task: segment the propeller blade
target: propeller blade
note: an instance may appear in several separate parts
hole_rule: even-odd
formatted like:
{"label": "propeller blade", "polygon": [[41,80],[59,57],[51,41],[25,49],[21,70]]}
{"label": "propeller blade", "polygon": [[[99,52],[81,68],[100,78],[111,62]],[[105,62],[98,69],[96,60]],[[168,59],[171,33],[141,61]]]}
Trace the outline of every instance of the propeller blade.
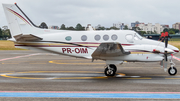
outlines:
{"label": "propeller blade", "polygon": [[167,48],[168,42],[168,38],[166,36],[165,38],[165,48]]}
{"label": "propeller blade", "polygon": [[164,60],[167,61],[168,61],[167,56],[167,51],[165,51],[164,56]]}

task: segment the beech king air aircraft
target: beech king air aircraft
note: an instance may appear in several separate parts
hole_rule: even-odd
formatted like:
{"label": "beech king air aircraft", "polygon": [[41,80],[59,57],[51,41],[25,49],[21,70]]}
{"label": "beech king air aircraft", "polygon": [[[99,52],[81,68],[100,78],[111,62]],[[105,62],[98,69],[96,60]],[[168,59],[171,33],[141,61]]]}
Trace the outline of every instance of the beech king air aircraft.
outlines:
{"label": "beech king air aircraft", "polygon": [[20,48],[33,50],[37,50],[56,53],[58,54],[62,54],[79,58],[84,58],[93,60],[102,60],[106,62],[106,67],[104,71],[106,76],[113,76],[116,74],[117,68],[115,65],[119,64],[123,64],[124,61],[131,62],[155,62],[159,61],[161,64],[161,68],[162,66],[166,72],[167,70],[167,63],[170,63],[170,67],[168,71],[170,75],[174,75],[177,73],[177,69],[173,66],[175,65],[172,60],[173,55],[179,52],[179,49],[167,43],[168,40],[166,39],[166,43],[161,42],[143,38],[137,32],[130,30],[121,30],[99,31],[67,31],[63,30],[41,29],[37,27],[18,6],[16,3],[14,4],[3,4],[4,11],[8,22],[12,37],[11,41],[15,42],[15,47]]}

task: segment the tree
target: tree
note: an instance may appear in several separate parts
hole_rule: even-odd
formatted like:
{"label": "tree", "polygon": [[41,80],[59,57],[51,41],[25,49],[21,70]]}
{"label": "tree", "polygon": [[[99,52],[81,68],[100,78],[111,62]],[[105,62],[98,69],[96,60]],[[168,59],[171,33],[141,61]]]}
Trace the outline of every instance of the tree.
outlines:
{"label": "tree", "polygon": [[76,30],[80,31],[85,30],[80,23],[78,23],[75,28]]}
{"label": "tree", "polygon": [[0,27],[0,39],[4,38],[3,37],[2,33],[2,29]]}
{"label": "tree", "polygon": [[179,33],[179,30],[177,29],[172,28],[168,30],[172,32],[173,30],[175,33]]}
{"label": "tree", "polygon": [[147,33],[144,31],[138,31],[138,32],[141,36],[145,36],[143,35]]}
{"label": "tree", "polygon": [[48,29],[48,27],[46,23],[44,22],[42,22],[39,27],[40,28],[44,29]]}
{"label": "tree", "polygon": [[123,29],[124,30],[128,30],[128,26],[126,24]]}
{"label": "tree", "polygon": [[143,30],[138,27],[132,27],[132,30],[136,31],[136,32],[141,30]]}
{"label": "tree", "polygon": [[60,29],[62,30],[66,30],[65,24],[62,24]]}
{"label": "tree", "polygon": [[162,31],[165,32],[169,32],[169,29],[166,28]]}
{"label": "tree", "polygon": [[172,29],[171,31],[170,29],[169,34],[175,34],[175,33]]}
{"label": "tree", "polygon": [[105,30],[106,28],[102,26],[103,27],[99,27],[95,30]]}
{"label": "tree", "polygon": [[169,32],[169,34],[172,34],[179,33],[179,30],[177,29],[172,28],[168,29],[166,28],[162,31],[165,32]]}
{"label": "tree", "polygon": [[70,26],[71,27],[67,27],[67,30],[75,30],[74,27]]}
{"label": "tree", "polygon": [[114,26],[113,27],[109,27],[111,28],[109,29],[118,30],[120,29]]}

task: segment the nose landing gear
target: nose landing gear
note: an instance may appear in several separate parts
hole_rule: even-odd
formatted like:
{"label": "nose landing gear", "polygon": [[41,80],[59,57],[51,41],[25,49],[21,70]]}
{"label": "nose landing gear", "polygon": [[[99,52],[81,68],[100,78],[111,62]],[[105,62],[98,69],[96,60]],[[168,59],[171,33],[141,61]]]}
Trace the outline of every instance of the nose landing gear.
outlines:
{"label": "nose landing gear", "polygon": [[178,70],[174,67],[170,67],[168,70],[168,73],[171,75],[176,75],[177,71]]}
{"label": "nose landing gear", "polygon": [[104,71],[105,75],[108,76],[115,76],[117,69],[117,67],[113,64],[109,64],[111,65],[107,65]]}
{"label": "nose landing gear", "polygon": [[168,69],[168,73],[171,75],[176,75],[177,71],[176,67],[174,67],[175,65],[173,61],[172,60],[171,58],[170,63],[171,67]]}

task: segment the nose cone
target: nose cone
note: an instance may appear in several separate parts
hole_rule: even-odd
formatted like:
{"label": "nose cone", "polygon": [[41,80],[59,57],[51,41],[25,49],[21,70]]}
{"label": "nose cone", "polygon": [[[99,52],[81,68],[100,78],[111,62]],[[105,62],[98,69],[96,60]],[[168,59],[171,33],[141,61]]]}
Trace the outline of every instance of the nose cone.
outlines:
{"label": "nose cone", "polygon": [[172,45],[168,45],[168,48],[172,49],[174,52],[174,53],[178,53],[179,51],[180,50],[176,47]]}
{"label": "nose cone", "polygon": [[177,48],[173,51],[177,53],[179,52],[179,49]]}

